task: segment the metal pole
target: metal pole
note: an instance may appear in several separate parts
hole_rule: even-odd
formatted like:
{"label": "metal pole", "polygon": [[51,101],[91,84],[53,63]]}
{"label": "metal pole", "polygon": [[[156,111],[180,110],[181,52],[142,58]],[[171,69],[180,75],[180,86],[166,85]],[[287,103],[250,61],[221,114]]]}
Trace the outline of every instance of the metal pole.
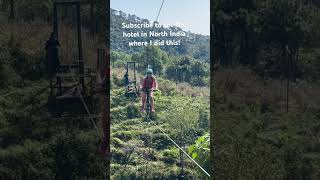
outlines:
{"label": "metal pole", "polygon": [[105,20],[105,25],[103,27],[105,28],[102,28],[105,33],[106,31],[105,40],[107,49],[110,50],[110,22],[109,24],[110,20],[110,0],[103,1],[105,2],[105,14],[106,12],[104,19],[105,17],[104,22]]}
{"label": "metal pole", "polygon": [[9,21],[14,19],[15,18],[14,15],[14,7],[15,3],[14,5],[14,0],[11,0],[10,3],[10,12]]}
{"label": "metal pole", "polygon": [[91,0],[90,3],[90,22],[91,20],[90,25],[91,34],[93,37],[94,33],[94,28],[95,22],[93,16],[94,18],[94,12],[93,14],[94,10],[94,4],[93,0]]}
{"label": "metal pole", "polygon": [[57,18],[58,20],[57,13],[57,5],[58,4],[54,3],[53,14],[53,31],[57,39],[59,39],[58,30],[58,23]]}
{"label": "metal pole", "polygon": [[78,2],[76,3],[77,19],[77,23],[78,39],[78,44],[79,60],[78,58],[79,66],[80,83],[82,86],[83,90],[85,89],[84,82],[84,62],[83,58],[82,43],[81,25],[80,8],[80,2]]}
{"label": "metal pole", "polygon": [[106,179],[110,179],[111,174],[110,169],[111,160],[110,147],[110,124],[111,120],[110,113],[110,82],[110,33],[109,28],[110,30],[110,25],[108,17],[110,17],[110,0],[106,0],[104,1],[104,5],[105,9],[104,12],[106,12],[104,19],[105,21],[105,29],[104,29],[106,33],[105,37],[106,43],[105,45],[107,50],[106,55],[107,72],[106,75],[106,84],[105,99],[104,101],[106,106],[105,115],[105,122],[104,126],[105,138],[108,143],[107,149],[108,155],[106,159],[107,176]]}
{"label": "metal pole", "polygon": [[286,102],[286,112],[289,112],[289,96],[290,80],[290,76],[291,62],[290,64],[291,58],[291,53],[288,46],[286,46],[287,54],[286,59],[287,57],[287,90],[286,94],[287,92],[286,97],[287,95],[286,99],[287,97]]}
{"label": "metal pole", "polygon": [[136,81],[136,63],[134,61],[134,81],[135,83],[134,84],[136,90],[137,79]]}
{"label": "metal pole", "polygon": [[176,85],[176,89],[177,91],[178,79],[178,71],[176,67],[175,72],[175,77]]}
{"label": "metal pole", "polygon": [[181,166],[180,173],[178,179],[181,180],[185,179],[184,178],[184,166],[183,153],[181,149],[180,152],[180,168]]}

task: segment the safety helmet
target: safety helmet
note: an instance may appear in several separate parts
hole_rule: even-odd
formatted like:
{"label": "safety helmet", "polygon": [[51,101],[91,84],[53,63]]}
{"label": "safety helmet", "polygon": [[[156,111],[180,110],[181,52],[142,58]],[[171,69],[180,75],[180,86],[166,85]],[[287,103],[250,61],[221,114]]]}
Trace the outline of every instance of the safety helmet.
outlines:
{"label": "safety helmet", "polygon": [[149,74],[153,74],[153,70],[149,68],[150,69],[147,69],[146,73]]}

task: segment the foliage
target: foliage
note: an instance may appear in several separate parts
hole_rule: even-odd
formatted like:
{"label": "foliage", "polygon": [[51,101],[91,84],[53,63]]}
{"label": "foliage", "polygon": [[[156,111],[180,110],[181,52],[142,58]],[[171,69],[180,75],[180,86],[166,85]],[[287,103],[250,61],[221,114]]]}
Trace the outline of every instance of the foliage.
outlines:
{"label": "foliage", "polygon": [[111,63],[113,67],[119,67],[117,68],[124,67],[126,66],[126,62],[132,61],[131,60],[131,56],[121,52],[112,50],[110,54],[110,58],[112,62]]}
{"label": "foliage", "polygon": [[[179,157],[179,152],[168,138],[151,122],[145,120],[145,114],[139,112],[140,103],[139,99],[126,98],[124,95],[124,87],[117,82],[125,71],[123,68],[114,68],[112,82],[119,85],[113,87],[111,94],[111,118],[112,120],[111,139],[113,139],[111,144],[113,153],[111,167],[111,179],[121,178],[126,179],[144,177],[166,179],[176,179],[179,173],[178,165]],[[207,113],[208,107],[201,95],[191,98],[177,91],[177,87],[174,82],[164,78],[157,78],[160,91],[155,94],[155,105],[156,113],[153,120],[159,127],[169,134],[169,136],[182,146],[187,146],[193,144],[196,139],[209,129],[208,122],[209,118]],[[191,178],[198,178],[203,177],[203,173],[197,170],[192,166],[192,162],[186,158],[186,167],[185,176]],[[186,87],[184,91],[190,87]]]}
{"label": "foliage", "polygon": [[16,8],[16,12],[18,12],[19,17],[23,18],[26,21],[33,21],[38,17],[43,17],[47,18],[45,20],[49,19],[49,15],[53,14],[52,13],[53,2],[50,0],[18,0],[16,3],[17,7]]}
{"label": "foliage", "polygon": [[185,97],[178,97],[180,98],[174,97],[176,98],[171,98],[171,103],[163,108],[160,108],[161,112],[159,112],[160,120],[163,121],[167,122],[175,131],[174,131],[170,133],[173,138],[179,143],[183,144],[192,142],[192,140],[195,136],[190,136],[190,134],[196,135],[196,131],[197,123],[199,119],[199,113],[197,110],[201,105],[202,104],[196,102],[192,102],[192,100]]}
{"label": "foliage", "polygon": [[53,160],[53,159],[47,157],[46,150],[46,146],[36,141],[27,140],[23,144],[15,146],[11,146],[10,148],[0,150],[0,157],[1,163],[0,176],[5,179],[21,179],[25,177],[32,179],[53,179],[51,178],[54,174],[51,168],[49,168]]}
{"label": "foliage", "polygon": [[190,146],[188,149],[188,153],[192,155],[190,156],[196,161],[207,171],[211,170],[212,168],[212,162],[210,156],[207,155],[210,153],[210,135],[211,134],[207,133],[202,136],[198,138],[195,142],[195,144]]}
{"label": "foliage", "polygon": [[[319,161],[317,157],[319,153],[317,138],[320,134],[315,130],[318,125],[319,113],[318,115],[319,107],[318,88],[320,87],[318,82],[292,82],[290,91],[289,112],[285,111],[286,97],[285,90],[280,80],[276,79],[262,79],[252,70],[242,67],[229,69],[221,69],[215,73],[214,81],[216,86],[213,90],[214,104],[214,116],[211,117],[211,143],[212,149],[211,154],[213,162],[213,172],[215,175],[214,179],[231,179],[236,177],[246,179],[258,179],[262,177],[269,179],[319,178]],[[310,87],[307,91],[306,87]]]}
{"label": "foliage", "polygon": [[190,83],[191,85],[198,86],[205,86],[208,84],[205,79],[205,78],[209,76],[209,68],[207,63],[201,62],[202,61],[192,59],[190,56],[182,56],[182,57],[175,59],[172,60],[166,68],[165,74],[168,79],[174,80],[177,82],[182,82],[182,81]]}
{"label": "foliage", "polygon": [[[320,16],[319,6],[313,1],[309,1],[303,2],[299,0],[261,0],[255,1],[251,0],[233,1],[218,0],[213,3],[212,15],[214,36],[213,51],[213,55],[214,63],[227,67],[235,66],[239,64],[241,65],[250,66],[260,74],[269,77],[277,78],[282,77],[303,78],[306,74],[301,72],[303,68],[300,63],[301,61],[300,51],[307,47],[312,49],[318,46],[320,34],[314,31],[319,25],[318,20]],[[304,62],[309,65],[316,62]]]}
{"label": "foliage", "polygon": [[[174,81],[177,83],[186,82],[194,86],[203,87],[208,86],[209,70],[209,64],[204,62],[200,60],[196,60],[189,56],[182,56],[178,57],[174,56],[168,56],[167,53],[156,46],[148,46],[143,51],[136,53],[131,56],[122,52],[111,51],[111,61],[114,67],[119,68],[126,68],[126,62],[132,61],[137,63],[136,69],[140,74],[144,75],[148,65],[152,68],[156,76],[166,77],[169,80]],[[121,86],[122,80],[120,81],[114,81],[116,85]]]}
{"label": "foliage", "polygon": [[139,108],[136,106],[132,104],[130,105],[128,105],[127,108],[127,116],[130,120],[131,119],[135,118],[140,117]]}
{"label": "foliage", "polygon": [[167,164],[172,164],[176,163],[179,156],[179,150],[176,148],[171,148],[173,149],[168,149],[163,151],[163,158],[164,162],[169,163]]}
{"label": "foliage", "polygon": [[[319,133],[313,130],[317,125],[319,106],[315,105],[319,103],[318,93],[319,89],[318,73],[319,63],[317,59],[319,52],[319,31],[315,31],[319,26],[319,3],[315,1],[283,0],[257,0],[229,1],[219,0],[213,2],[212,16],[214,37],[212,48],[215,72],[212,77],[213,87],[212,91],[214,115],[211,119],[211,144],[213,151],[211,151],[214,163],[213,171],[216,179],[319,179],[319,161],[316,157],[320,154],[319,149],[312,148],[320,144],[314,139],[319,137]],[[288,96],[283,82],[284,78],[289,79],[291,83],[286,86],[289,92]],[[288,97],[288,112],[286,112],[286,97]]]}
{"label": "foliage", "polygon": [[[1,147],[0,156],[0,178],[5,179],[103,179],[106,176],[105,165],[105,159],[97,154],[99,139],[95,131],[85,117],[80,116],[54,117],[49,113],[46,105],[49,96],[48,81],[46,78],[46,69],[44,45],[52,28],[44,21],[33,22],[25,23],[20,21],[11,23],[1,27],[0,36],[0,79],[0,90],[1,94],[0,101],[0,143]],[[95,46],[90,46],[86,52],[91,51],[96,52]],[[34,16],[38,19],[38,15],[36,11]],[[89,37],[85,32],[83,38]],[[65,39],[64,34],[60,38]]]}
{"label": "foliage", "polygon": [[[141,47],[129,47],[127,38],[123,37],[122,32],[129,32],[130,30],[123,29],[121,25],[123,22],[136,24],[139,23],[154,23],[149,20],[141,17],[137,17],[136,15],[128,14],[124,13],[124,12],[111,9],[111,20],[110,24],[111,24],[110,30],[111,36],[111,49],[114,50],[124,52],[132,55],[137,52],[141,51]],[[209,36],[199,35],[201,34],[196,34],[188,32],[184,32],[188,34],[188,37],[181,37],[181,45],[176,47],[168,46],[162,46],[161,50],[165,51],[168,55],[173,56],[189,55],[196,59],[199,59],[206,62],[209,62]],[[183,29],[176,27],[171,28],[173,29],[165,28],[159,28],[158,31],[160,32],[166,30],[172,30],[177,31]],[[148,41],[151,39],[145,38],[134,38],[138,41]],[[146,29],[142,28],[141,31],[146,31],[151,29]],[[170,37],[165,37],[162,39],[170,39]]]}
{"label": "foliage", "polygon": [[145,74],[146,68],[147,70],[148,64],[152,68],[155,75],[161,75],[164,67],[163,68],[164,64],[168,62],[168,57],[166,52],[162,51],[159,47],[155,46],[148,46],[140,53],[133,54],[132,59],[132,61],[138,62],[138,70],[143,74]]}

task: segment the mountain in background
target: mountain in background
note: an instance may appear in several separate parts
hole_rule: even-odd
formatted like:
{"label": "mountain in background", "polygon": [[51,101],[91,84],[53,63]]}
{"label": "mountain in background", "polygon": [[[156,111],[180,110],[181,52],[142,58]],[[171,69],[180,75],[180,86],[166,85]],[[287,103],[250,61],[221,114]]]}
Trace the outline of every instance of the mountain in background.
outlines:
{"label": "mountain in background", "polygon": [[[141,51],[144,48],[141,46],[129,46],[128,43],[130,40],[142,41],[146,41],[158,39],[165,40],[172,40],[174,39],[181,40],[181,45],[175,46],[160,46],[161,49],[167,52],[167,54],[174,56],[187,55],[191,56],[195,59],[203,60],[204,61],[209,62],[209,45],[210,37],[203,35],[184,31],[188,35],[185,37],[170,37],[148,38],[133,38],[123,37],[123,32],[135,32],[136,29],[122,29],[121,26],[122,23],[130,23],[134,24],[141,23],[147,23],[154,24],[147,19],[140,18],[135,15],[127,14],[121,11],[111,9],[111,34],[111,50],[121,51],[130,54]],[[161,28],[153,29],[157,32],[165,31],[169,32],[170,30],[174,32],[183,31],[181,28],[177,27],[171,27],[169,28]],[[140,31],[148,32],[152,29],[148,28],[144,29],[138,29]]]}

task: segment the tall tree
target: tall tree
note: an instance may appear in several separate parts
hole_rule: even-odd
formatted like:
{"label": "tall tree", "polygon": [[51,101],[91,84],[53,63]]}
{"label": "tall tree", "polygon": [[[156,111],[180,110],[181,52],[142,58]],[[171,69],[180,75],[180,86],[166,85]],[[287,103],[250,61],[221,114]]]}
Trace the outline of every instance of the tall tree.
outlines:
{"label": "tall tree", "polygon": [[140,71],[144,73],[147,67],[150,65],[153,70],[155,74],[160,75],[162,74],[164,64],[168,61],[168,55],[157,46],[147,46],[142,52],[135,55],[133,55],[132,60],[137,62],[139,64],[138,69]]}

